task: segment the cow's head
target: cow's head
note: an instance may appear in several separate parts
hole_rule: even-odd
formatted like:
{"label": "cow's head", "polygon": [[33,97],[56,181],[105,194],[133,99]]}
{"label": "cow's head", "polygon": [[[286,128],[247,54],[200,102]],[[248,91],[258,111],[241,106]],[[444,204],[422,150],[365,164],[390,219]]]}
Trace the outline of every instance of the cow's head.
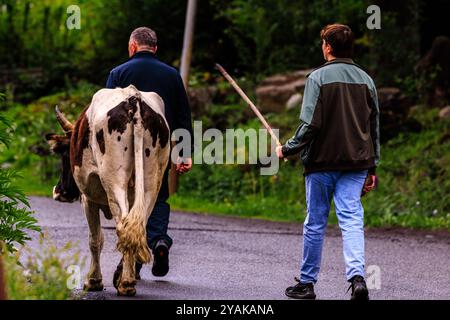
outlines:
{"label": "cow's head", "polygon": [[56,154],[60,155],[62,162],[62,169],[58,183],[53,189],[53,199],[62,202],[72,202],[78,199],[80,195],[80,192],[75,182],[71,168],[70,157],[70,142],[73,126],[58,109],[57,106],[55,110],[56,113],[56,117],[63,129],[65,133],[64,135],[48,134],[46,135],[46,139],[49,144],[52,151]]}

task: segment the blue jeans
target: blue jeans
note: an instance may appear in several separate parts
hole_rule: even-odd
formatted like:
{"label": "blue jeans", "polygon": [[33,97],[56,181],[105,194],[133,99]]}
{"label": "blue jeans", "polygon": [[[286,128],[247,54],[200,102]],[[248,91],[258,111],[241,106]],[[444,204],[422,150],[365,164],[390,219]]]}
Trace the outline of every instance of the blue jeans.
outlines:
{"label": "blue jeans", "polygon": [[148,221],[146,226],[147,236],[147,242],[150,249],[154,250],[157,242],[161,239],[165,241],[170,248],[173,242],[171,238],[167,234],[168,227],[170,214],[170,206],[167,202],[169,196],[169,192],[168,179],[169,169],[166,169],[162,182],[162,183],[156,202],[151,215]]}
{"label": "blue jeans", "polygon": [[367,175],[367,170],[360,171],[344,171],[311,173],[306,176],[306,191],[307,215],[303,229],[303,258],[300,273],[300,283],[316,283],[320,269],[323,241],[330,209],[332,197],[334,198],[336,213],[343,240],[343,251],[346,268],[346,277],[349,281],[355,274],[364,277],[365,258],[364,253],[364,211],[361,202],[361,193],[365,179]]}

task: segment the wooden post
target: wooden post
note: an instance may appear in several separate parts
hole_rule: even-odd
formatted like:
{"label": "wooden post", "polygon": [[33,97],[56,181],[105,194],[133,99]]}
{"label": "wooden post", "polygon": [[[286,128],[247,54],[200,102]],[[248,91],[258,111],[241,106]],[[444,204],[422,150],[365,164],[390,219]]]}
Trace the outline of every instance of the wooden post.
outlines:
{"label": "wooden post", "polygon": [[[197,0],[188,0],[185,24],[183,47],[181,59],[180,73],[186,90],[187,91],[192,52],[195,21],[195,17],[197,4]],[[175,193],[178,189],[179,180],[179,176],[175,169],[176,165],[171,162],[171,168],[169,178],[169,190],[170,194]]]}
{"label": "wooden post", "polygon": [[188,5],[186,15],[185,27],[184,36],[183,48],[181,60],[180,73],[184,83],[186,90],[188,86],[188,82],[191,60],[192,50],[193,44],[193,40],[195,21],[195,17],[197,4],[197,0],[188,0]]}
{"label": "wooden post", "polygon": [[4,276],[4,269],[2,260],[1,249],[0,251],[0,300],[5,300],[7,299],[6,292],[6,284]]}

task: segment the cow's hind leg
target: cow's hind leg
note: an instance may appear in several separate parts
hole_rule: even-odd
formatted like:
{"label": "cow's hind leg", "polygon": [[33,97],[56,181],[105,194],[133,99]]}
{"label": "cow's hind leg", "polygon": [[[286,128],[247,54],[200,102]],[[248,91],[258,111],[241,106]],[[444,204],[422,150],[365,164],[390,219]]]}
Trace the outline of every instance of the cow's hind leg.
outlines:
{"label": "cow's hind leg", "polygon": [[135,284],[136,286],[135,271],[135,261],[134,255],[130,252],[126,252],[118,265],[114,274],[113,281],[114,286],[117,290],[117,294],[120,296],[134,296],[136,293]]}
{"label": "cow's hind leg", "polygon": [[88,291],[99,291],[103,290],[102,276],[101,272],[100,263],[100,257],[101,251],[103,247],[104,237],[101,228],[99,213],[99,206],[86,199],[86,197],[82,195],[82,203],[84,211],[85,212],[89,228],[89,243],[91,254],[91,262],[90,269],[88,274],[87,279],[84,285],[84,289]]}
{"label": "cow's hind leg", "polygon": [[118,266],[113,278],[113,283],[118,295],[129,296],[134,296],[136,293],[135,287],[136,283],[135,276],[135,264],[136,260],[134,254],[134,250],[130,248],[128,239],[123,236],[127,235],[128,227],[125,217],[127,217],[129,209],[129,205],[127,195],[127,190],[129,178],[126,174],[126,170],[121,171],[116,171],[114,176],[108,175],[101,175],[109,180],[104,180],[103,184],[108,197],[108,201],[112,216],[114,217],[117,223],[116,227],[118,238],[118,243],[117,248],[123,255],[122,261]]}
{"label": "cow's hind leg", "polygon": [[117,290],[117,294],[120,296],[134,296],[136,293],[135,284],[136,286],[135,273],[135,264],[136,260],[134,256],[131,252],[124,252],[123,258],[121,262],[122,266],[120,275],[116,281],[116,278],[114,284]]}

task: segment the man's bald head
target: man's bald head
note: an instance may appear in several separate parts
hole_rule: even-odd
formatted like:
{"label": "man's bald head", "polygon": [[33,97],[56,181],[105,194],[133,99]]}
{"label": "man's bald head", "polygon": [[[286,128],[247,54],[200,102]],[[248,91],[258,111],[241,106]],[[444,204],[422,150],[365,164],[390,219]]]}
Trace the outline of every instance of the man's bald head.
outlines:
{"label": "man's bald head", "polygon": [[155,53],[157,49],[157,37],[155,31],[147,27],[139,27],[132,32],[130,36],[129,45],[129,54],[131,58],[134,54],[139,51],[149,51]]}

